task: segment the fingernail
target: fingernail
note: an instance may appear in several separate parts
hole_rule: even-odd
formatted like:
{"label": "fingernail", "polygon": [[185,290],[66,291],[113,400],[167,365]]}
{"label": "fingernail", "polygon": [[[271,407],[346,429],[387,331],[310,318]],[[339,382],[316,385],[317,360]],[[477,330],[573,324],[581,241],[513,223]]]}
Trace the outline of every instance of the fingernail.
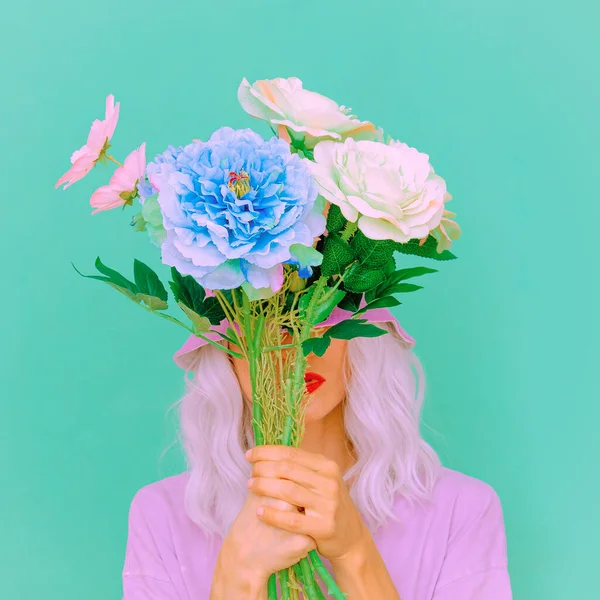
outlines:
{"label": "fingernail", "polygon": [[264,509],[263,507],[259,507],[257,510],[257,515],[262,516],[264,513]]}
{"label": "fingernail", "polygon": [[247,483],[247,487],[250,488],[252,486],[254,479],[255,478],[250,478]]}
{"label": "fingernail", "polygon": [[252,450],[250,449],[248,450],[247,450],[245,454],[245,458],[248,459],[251,457]]}

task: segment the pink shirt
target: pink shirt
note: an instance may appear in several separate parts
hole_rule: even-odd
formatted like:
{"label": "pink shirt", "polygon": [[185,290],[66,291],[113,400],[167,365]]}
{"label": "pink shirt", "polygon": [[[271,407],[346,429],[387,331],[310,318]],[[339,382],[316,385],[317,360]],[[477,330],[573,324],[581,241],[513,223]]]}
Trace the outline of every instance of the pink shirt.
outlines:
{"label": "pink shirt", "polygon": [[[389,522],[374,535],[376,544],[402,600],[511,600],[512,596],[507,565],[506,541],[501,504],[495,491],[486,483],[445,467],[434,491],[432,504],[411,507],[399,496],[394,509],[403,523]],[[143,486],[135,495],[130,506],[128,539],[123,574],[124,600],[208,600],[219,543],[209,552],[205,535],[186,515],[183,503],[184,491],[188,476],[187,472]],[[331,572],[329,561],[323,558],[324,563]]]}

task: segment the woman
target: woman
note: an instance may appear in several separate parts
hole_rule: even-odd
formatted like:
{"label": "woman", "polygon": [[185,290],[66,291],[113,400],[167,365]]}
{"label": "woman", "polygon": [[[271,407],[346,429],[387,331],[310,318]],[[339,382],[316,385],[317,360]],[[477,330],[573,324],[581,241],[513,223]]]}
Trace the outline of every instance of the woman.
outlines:
{"label": "woman", "polygon": [[[334,340],[322,358],[309,354],[307,376],[315,381],[306,414],[305,433],[299,450],[265,445],[244,453],[252,446],[250,385],[248,364],[192,336],[175,356],[177,364],[195,374],[180,402],[181,431],[190,471],[147,485],[137,492],[130,507],[128,540],[123,576],[124,600],[266,600],[269,574],[292,565],[315,547],[350,600],[511,600],[502,509],[497,495],[488,484],[441,466],[434,450],[420,437],[419,424],[424,388],[423,370],[412,350],[414,343],[387,308],[365,312],[365,318],[390,332],[380,337]],[[321,326],[327,328],[351,314],[338,308]]]}

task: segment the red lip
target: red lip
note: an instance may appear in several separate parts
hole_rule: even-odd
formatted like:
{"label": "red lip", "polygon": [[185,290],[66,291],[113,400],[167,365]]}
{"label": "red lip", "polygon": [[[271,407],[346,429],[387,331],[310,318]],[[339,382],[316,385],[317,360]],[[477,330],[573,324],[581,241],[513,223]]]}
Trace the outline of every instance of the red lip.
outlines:
{"label": "red lip", "polygon": [[309,394],[312,393],[325,382],[325,378],[318,374],[313,372],[306,372],[304,377],[306,386],[306,389]]}

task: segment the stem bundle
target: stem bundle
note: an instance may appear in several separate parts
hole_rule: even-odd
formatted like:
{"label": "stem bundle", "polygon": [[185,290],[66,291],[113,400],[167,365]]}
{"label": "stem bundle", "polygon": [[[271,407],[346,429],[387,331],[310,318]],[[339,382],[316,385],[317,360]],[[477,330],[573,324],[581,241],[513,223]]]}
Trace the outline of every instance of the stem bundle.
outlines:
{"label": "stem bundle", "polygon": [[[285,284],[280,292],[266,302],[251,302],[243,291],[241,307],[234,294],[232,307],[221,293],[216,294],[229,320],[238,323],[243,331],[238,344],[248,362],[252,391],[252,420],[255,444],[279,444],[298,447],[303,434],[304,410],[301,405],[305,395],[304,377],[307,361],[301,344],[311,336],[315,311],[321,299],[328,279],[322,276],[316,283],[313,295],[300,325],[296,308],[297,293],[290,311],[284,311],[284,304],[288,290]],[[302,585],[303,596],[309,600],[323,600],[324,596],[317,582],[317,572],[325,584],[329,593],[337,600],[344,600],[345,596],[323,564],[317,552],[313,550],[294,566],[271,575],[267,588],[269,600],[277,600],[277,580],[279,580],[282,600],[295,600],[298,596],[299,581]],[[281,334],[284,327],[294,332],[292,344],[282,345]],[[282,352],[287,349],[291,352],[284,361]]]}

